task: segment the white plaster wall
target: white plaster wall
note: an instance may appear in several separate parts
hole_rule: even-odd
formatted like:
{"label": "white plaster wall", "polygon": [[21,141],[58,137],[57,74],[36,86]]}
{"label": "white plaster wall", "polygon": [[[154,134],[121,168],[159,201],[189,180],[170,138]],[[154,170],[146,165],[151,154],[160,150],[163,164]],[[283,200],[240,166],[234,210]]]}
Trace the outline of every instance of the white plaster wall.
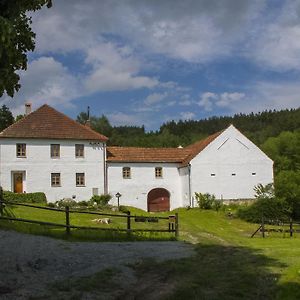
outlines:
{"label": "white plaster wall", "polygon": [[[89,141],[72,140],[59,140],[13,139],[0,139],[0,184],[6,190],[13,190],[13,184],[11,175],[13,171],[23,171],[27,173],[23,187],[25,192],[45,192],[48,202],[52,202],[66,197],[71,198],[74,194],[77,201],[88,200],[92,195],[92,188],[98,188],[99,194],[104,192],[104,171],[103,143],[96,146],[90,145]],[[27,158],[16,158],[16,143],[25,143]],[[50,158],[50,144],[60,144],[60,158],[54,159]],[[51,173],[61,173],[61,187],[51,187]],[[84,158],[75,158],[75,144],[84,144]],[[85,173],[85,187],[76,187],[76,173]]]}
{"label": "white plaster wall", "polygon": [[181,184],[181,188],[182,206],[186,207],[191,205],[190,200],[190,192],[191,194],[189,183],[189,166],[185,166],[187,167],[183,167],[179,168],[179,172]]}
{"label": "white plaster wall", "polygon": [[[181,179],[179,175],[178,165],[170,163],[110,163],[108,165],[108,185],[109,193],[114,197],[110,202],[116,206],[117,202],[115,195],[118,192],[122,194],[120,201],[120,205],[124,205],[133,206],[147,211],[147,194],[154,188],[164,188],[170,192],[170,210],[183,206],[182,202]],[[131,167],[131,179],[124,179],[122,175],[122,167]],[[155,167],[163,167],[163,178],[155,178]]]}
{"label": "white plaster wall", "polygon": [[[269,158],[253,143],[243,135],[234,127],[232,125],[219,136],[191,161],[191,179],[192,195],[197,192],[214,194],[218,199],[245,199],[254,198],[254,186],[260,183],[265,184],[273,182],[273,161]],[[234,172],[237,176],[231,176]],[[214,173],[214,178],[210,175]],[[256,176],[251,174],[256,172]]]}

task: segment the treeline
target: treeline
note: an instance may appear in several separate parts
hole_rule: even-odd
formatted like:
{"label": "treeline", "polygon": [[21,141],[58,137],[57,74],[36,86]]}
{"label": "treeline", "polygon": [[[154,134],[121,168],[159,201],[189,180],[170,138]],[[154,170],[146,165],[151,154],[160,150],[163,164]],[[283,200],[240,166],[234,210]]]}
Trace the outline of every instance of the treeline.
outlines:
{"label": "treeline", "polygon": [[[291,110],[271,111],[266,111],[259,113],[241,114],[237,114],[233,116],[215,117],[199,120],[177,121],[172,121],[162,124],[158,131],[145,132],[144,126],[112,126],[106,116],[97,117],[93,116],[90,118],[92,128],[97,131],[109,137],[108,144],[118,146],[162,147],[175,147],[188,145],[209,135],[224,129],[232,124],[255,143],[260,146],[270,137],[275,137],[284,131],[292,131],[300,129],[300,109],[289,109]],[[85,123],[87,119],[87,114],[83,112],[78,115],[77,120],[81,123]]]}

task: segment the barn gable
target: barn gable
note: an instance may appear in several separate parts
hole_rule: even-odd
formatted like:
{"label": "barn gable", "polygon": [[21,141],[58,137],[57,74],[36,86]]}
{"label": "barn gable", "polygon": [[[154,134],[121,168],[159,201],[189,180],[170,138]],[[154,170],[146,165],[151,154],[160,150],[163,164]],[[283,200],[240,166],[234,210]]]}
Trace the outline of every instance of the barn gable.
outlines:
{"label": "barn gable", "polygon": [[232,125],[231,125],[217,136],[200,152],[192,158],[190,162],[191,170],[191,176],[192,194],[197,192],[214,194],[218,199],[247,199],[254,198],[254,186],[259,183],[266,184],[273,182],[273,162],[269,157]]}

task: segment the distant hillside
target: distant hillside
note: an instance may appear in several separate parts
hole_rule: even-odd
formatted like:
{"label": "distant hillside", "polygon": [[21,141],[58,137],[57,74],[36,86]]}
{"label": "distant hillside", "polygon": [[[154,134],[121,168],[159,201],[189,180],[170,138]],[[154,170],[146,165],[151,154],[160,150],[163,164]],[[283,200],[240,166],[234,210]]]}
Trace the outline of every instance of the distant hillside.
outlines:
{"label": "distant hillside", "polygon": [[222,117],[213,117],[206,119],[199,120],[179,121],[177,122],[173,121],[163,124],[160,128],[160,134],[166,130],[171,134],[177,136],[188,137],[188,141],[191,142],[195,141],[199,137],[206,136],[223,129],[232,124],[235,126],[254,142],[259,145],[266,141],[267,138],[277,136],[283,131],[292,131],[300,129],[300,108],[295,109],[276,111],[266,111],[259,113],[241,114],[237,114],[231,117],[226,116]]}
{"label": "distant hillside", "polygon": [[[260,113],[238,114],[233,116],[213,117],[207,119],[182,121],[173,121],[162,124],[159,130],[154,132],[145,132],[144,126],[111,126],[107,117],[103,115],[99,117],[91,116],[91,125],[93,129],[109,137],[108,145],[123,146],[158,147],[178,147],[179,145],[186,146],[209,135],[224,129],[231,124],[235,126],[245,135],[258,145],[262,145],[269,137],[275,137],[284,131],[294,131],[300,128],[300,108],[295,109],[276,111],[265,111]],[[77,116],[77,121],[81,123],[85,123],[87,118],[87,114],[83,112]]]}

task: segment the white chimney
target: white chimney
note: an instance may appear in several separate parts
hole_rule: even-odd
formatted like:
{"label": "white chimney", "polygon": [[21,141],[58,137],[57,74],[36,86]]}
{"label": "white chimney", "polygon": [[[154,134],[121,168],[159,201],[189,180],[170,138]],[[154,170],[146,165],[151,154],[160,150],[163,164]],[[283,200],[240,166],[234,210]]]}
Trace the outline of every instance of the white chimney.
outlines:
{"label": "white chimney", "polygon": [[31,112],[32,107],[32,103],[26,102],[25,105],[25,114],[26,116],[30,114]]}

